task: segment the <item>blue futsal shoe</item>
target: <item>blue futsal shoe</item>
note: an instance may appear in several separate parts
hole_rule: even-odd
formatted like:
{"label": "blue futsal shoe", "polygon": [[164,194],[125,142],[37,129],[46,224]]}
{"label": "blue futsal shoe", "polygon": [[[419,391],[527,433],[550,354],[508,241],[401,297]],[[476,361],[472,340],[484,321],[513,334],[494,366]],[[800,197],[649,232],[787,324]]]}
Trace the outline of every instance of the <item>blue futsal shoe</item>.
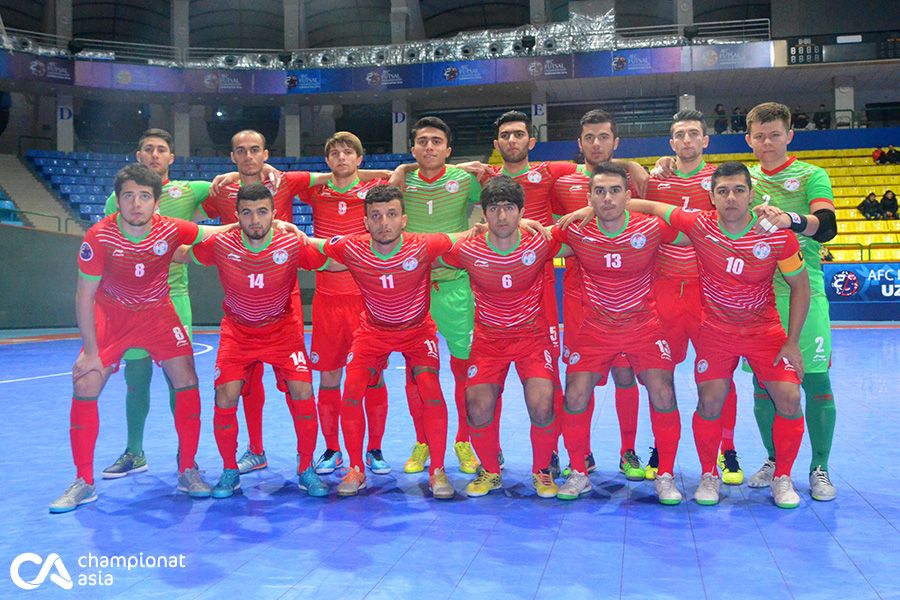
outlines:
{"label": "blue futsal shoe", "polygon": [[223,499],[233,496],[236,490],[240,489],[240,474],[238,469],[224,469],[222,474],[218,482],[211,492],[212,498]]}
{"label": "blue futsal shoe", "polygon": [[381,475],[391,473],[391,466],[384,460],[381,449],[373,449],[366,452],[365,461],[367,466],[373,473]]}
{"label": "blue futsal shoe", "polygon": [[314,466],[310,465],[306,470],[299,474],[298,486],[301,490],[305,490],[309,496],[316,497],[326,497],[329,493],[329,489],[321,480],[317,474]]}
{"label": "blue futsal shoe", "polygon": [[337,469],[343,466],[342,454],[341,451],[335,451],[330,449],[326,449],[315,464],[315,472],[320,475],[333,473]]}

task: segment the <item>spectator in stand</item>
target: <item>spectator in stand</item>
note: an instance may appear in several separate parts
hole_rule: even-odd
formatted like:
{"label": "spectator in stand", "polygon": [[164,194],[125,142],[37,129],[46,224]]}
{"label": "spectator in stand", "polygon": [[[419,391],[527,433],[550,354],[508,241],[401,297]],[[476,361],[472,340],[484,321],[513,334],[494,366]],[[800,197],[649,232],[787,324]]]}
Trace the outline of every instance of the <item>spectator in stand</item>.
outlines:
{"label": "spectator in stand", "polygon": [[882,209],[875,193],[871,191],[866,198],[857,206],[858,209],[867,220],[876,220],[882,218]]}
{"label": "spectator in stand", "polygon": [[810,123],[809,116],[798,107],[796,107],[794,112],[793,121],[793,129],[796,130],[807,129]]}
{"label": "spectator in stand", "polygon": [[728,128],[728,120],[725,109],[722,103],[716,105],[714,112],[716,116],[714,123],[715,134],[723,134]]}
{"label": "spectator in stand", "polygon": [[822,130],[831,128],[831,113],[826,108],[825,104],[820,104],[818,110],[814,114],[813,118],[816,129]]}
{"label": "spectator in stand", "polygon": [[827,262],[831,262],[835,260],[833,255],[824,244],[820,246],[819,252],[821,260]]}
{"label": "spectator in stand", "polygon": [[885,153],[886,160],[887,164],[900,164],[900,152],[891,143]]}
{"label": "spectator in stand", "polygon": [[746,130],[746,111],[739,106],[736,106],[733,110],[731,120],[731,128],[732,132],[742,132]]}
{"label": "spectator in stand", "polygon": [[898,219],[898,201],[893,191],[887,189],[881,200],[880,206],[883,219]]}
{"label": "spectator in stand", "polygon": [[872,156],[873,162],[877,164],[886,164],[887,161],[886,154],[881,146],[877,146],[875,150],[873,151]]}

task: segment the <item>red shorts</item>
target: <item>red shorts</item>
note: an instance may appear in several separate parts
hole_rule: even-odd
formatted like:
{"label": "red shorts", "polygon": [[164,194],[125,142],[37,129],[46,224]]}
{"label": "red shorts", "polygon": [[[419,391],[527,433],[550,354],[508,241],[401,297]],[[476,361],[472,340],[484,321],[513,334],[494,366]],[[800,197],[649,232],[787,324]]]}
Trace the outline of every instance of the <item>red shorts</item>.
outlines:
{"label": "red shorts", "polygon": [[548,261],[545,267],[544,274],[544,286],[543,305],[548,326],[552,355],[557,362],[560,355],[559,315],[555,281],[555,269],[552,261]]}
{"label": "red shorts", "polygon": [[469,363],[467,385],[492,384],[504,386],[510,364],[514,363],[521,382],[531,378],[554,379],[556,373],[554,369],[557,359],[553,354],[552,343],[546,331],[532,331],[519,335],[481,326],[476,323]]}
{"label": "red shorts", "polygon": [[284,318],[261,326],[252,326],[241,324],[226,316],[221,323],[220,343],[216,361],[215,386],[238,380],[248,381],[249,371],[258,363],[266,363],[272,365],[280,391],[288,391],[284,381],[303,381],[311,383],[312,379],[305,348],[303,324],[298,315],[294,313]]}
{"label": "red shorts", "polygon": [[622,366],[616,362],[623,355],[627,360],[627,365],[631,367],[639,374],[648,369],[675,370],[669,346],[658,320],[653,319],[640,324],[611,330],[587,320],[579,330],[577,337],[578,345],[572,348],[567,361],[568,371],[577,372],[595,372],[601,374],[601,384],[605,384],[609,369],[613,366]]}
{"label": "red shorts", "polygon": [[336,295],[322,294],[314,293],[312,304],[312,319],[313,327],[310,358],[313,369],[319,371],[330,371],[343,368],[346,364],[346,358],[350,350],[354,332],[358,329],[365,307],[361,295]]}
{"label": "red shorts", "polygon": [[714,329],[707,326],[702,328],[696,347],[697,355],[695,362],[695,379],[698,383],[718,379],[730,380],[741,356],[745,357],[759,382],[774,381],[782,381],[801,384],[794,368],[784,360],[773,366],[774,359],[787,339],[786,335],[779,322],[770,328],[746,332],[723,333],[721,329]]}
{"label": "red shorts", "polygon": [[676,364],[683,362],[687,353],[688,341],[693,342],[695,349],[699,338],[701,310],[701,294],[699,280],[684,280],[672,278],[659,278],[654,280],[652,287],[658,313],[671,348],[673,360]]}
{"label": "red shorts", "polygon": [[440,359],[436,325],[430,316],[426,315],[420,324],[403,329],[385,329],[372,325],[365,318],[361,319],[360,325],[354,334],[347,360],[347,368],[358,368],[373,371],[382,371],[386,366],[389,355],[393,352],[401,352],[409,368],[422,367],[439,371]]}
{"label": "red shorts", "polygon": [[149,307],[136,310],[129,310],[113,304],[102,302],[94,302],[95,329],[100,358],[104,367],[117,365],[127,349],[134,348],[141,348],[147,351],[154,361],[161,362],[180,356],[191,356],[193,351],[190,339],[170,299],[167,298]]}

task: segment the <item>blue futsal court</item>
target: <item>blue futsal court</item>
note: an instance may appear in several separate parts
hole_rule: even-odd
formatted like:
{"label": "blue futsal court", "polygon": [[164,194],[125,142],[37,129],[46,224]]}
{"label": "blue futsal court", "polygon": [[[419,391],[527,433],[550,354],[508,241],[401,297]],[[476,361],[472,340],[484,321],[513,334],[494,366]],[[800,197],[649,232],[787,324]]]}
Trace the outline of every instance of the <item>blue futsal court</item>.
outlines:
{"label": "blue futsal court", "polygon": [[[27,551],[47,560],[48,579],[36,590],[24,592],[3,576],[0,597],[181,598],[418,598],[729,598],[900,598],[900,513],[897,483],[900,373],[900,327],[835,329],[833,381],[839,416],[830,467],[839,496],[830,504],[810,500],[806,475],[810,454],[806,439],[792,474],[803,502],[797,510],[776,509],[767,490],[722,486],[725,497],[718,507],[702,507],[689,500],[676,507],[657,505],[651,482],[629,483],[616,470],[618,434],[611,387],[598,390],[591,443],[599,464],[591,496],[571,503],[537,498],[531,488],[529,426],[517,380],[507,381],[501,436],[507,462],[503,490],[482,498],[438,502],[427,496],[427,476],[401,473],[415,436],[404,399],[402,362],[394,356],[387,377],[391,400],[383,453],[395,470],[387,476],[367,475],[370,487],[355,498],[310,499],[296,487],[294,433],[284,401],[268,371],[264,432],[270,469],[242,477],[243,492],[228,500],[193,500],[174,491],[176,438],[163,377],[156,371],[145,445],[150,471],[110,482],[99,478],[99,471],[118,456],[125,444],[124,380],[115,374],[100,399],[101,425],[95,460],[100,500],[65,515],[49,515],[47,507],[74,478],[68,439],[70,369],[81,343],[78,339],[26,341],[22,332],[8,332],[0,348],[0,393],[5,409],[0,446],[4,466],[1,555],[5,566]],[[200,333],[195,338],[204,413],[198,464],[213,484],[222,468],[212,433],[212,382],[217,335]],[[696,399],[689,367],[682,365],[675,374],[684,430],[675,467],[680,490],[690,499],[701,476],[689,425]],[[750,375],[736,373],[739,398],[736,444],[745,472],[753,473],[765,457],[753,417]],[[646,461],[651,432],[644,393],[637,449]],[[58,555],[74,585],[68,592],[51,582],[60,571],[48,567],[51,552]],[[448,451],[448,470],[456,490],[463,490],[470,477],[455,471],[456,459]],[[19,576],[27,582],[38,578],[41,566],[20,560]],[[130,557],[139,566],[97,566],[108,557]],[[450,440],[455,432],[455,407],[450,399]],[[441,379],[449,397],[452,379],[447,368]],[[156,566],[159,557],[174,556],[173,565]],[[324,479],[333,489],[339,480],[335,474]]]}

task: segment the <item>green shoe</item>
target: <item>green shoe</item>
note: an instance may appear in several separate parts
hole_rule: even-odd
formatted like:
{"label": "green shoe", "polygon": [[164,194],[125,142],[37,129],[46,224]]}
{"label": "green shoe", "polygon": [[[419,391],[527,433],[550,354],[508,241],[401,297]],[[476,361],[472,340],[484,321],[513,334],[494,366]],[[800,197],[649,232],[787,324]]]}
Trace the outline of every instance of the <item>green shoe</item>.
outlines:
{"label": "green shoe", "polygon": [[643,481],[646,477],[645,471],[640,462],[640,458],[636,455],[633,449],[629,449],[620,457],[619,471],[624,474],[626,478],[631,481]]}
{"label": "green shoe", "polygon": [[147,471],[148,467],[147,461],[143,452],[136,455],[127,450],[111,465],[105,468],[102,472],[103,479],[114,479],[124,477],[130,474]]}
{"label": "green shoe", "polygon": [[235,491],[240,489],[240,473],[238,469],[224,469],[222,474],[218,482],[211,492],[211,497],[218,499],[223,499],[233,496]]}

